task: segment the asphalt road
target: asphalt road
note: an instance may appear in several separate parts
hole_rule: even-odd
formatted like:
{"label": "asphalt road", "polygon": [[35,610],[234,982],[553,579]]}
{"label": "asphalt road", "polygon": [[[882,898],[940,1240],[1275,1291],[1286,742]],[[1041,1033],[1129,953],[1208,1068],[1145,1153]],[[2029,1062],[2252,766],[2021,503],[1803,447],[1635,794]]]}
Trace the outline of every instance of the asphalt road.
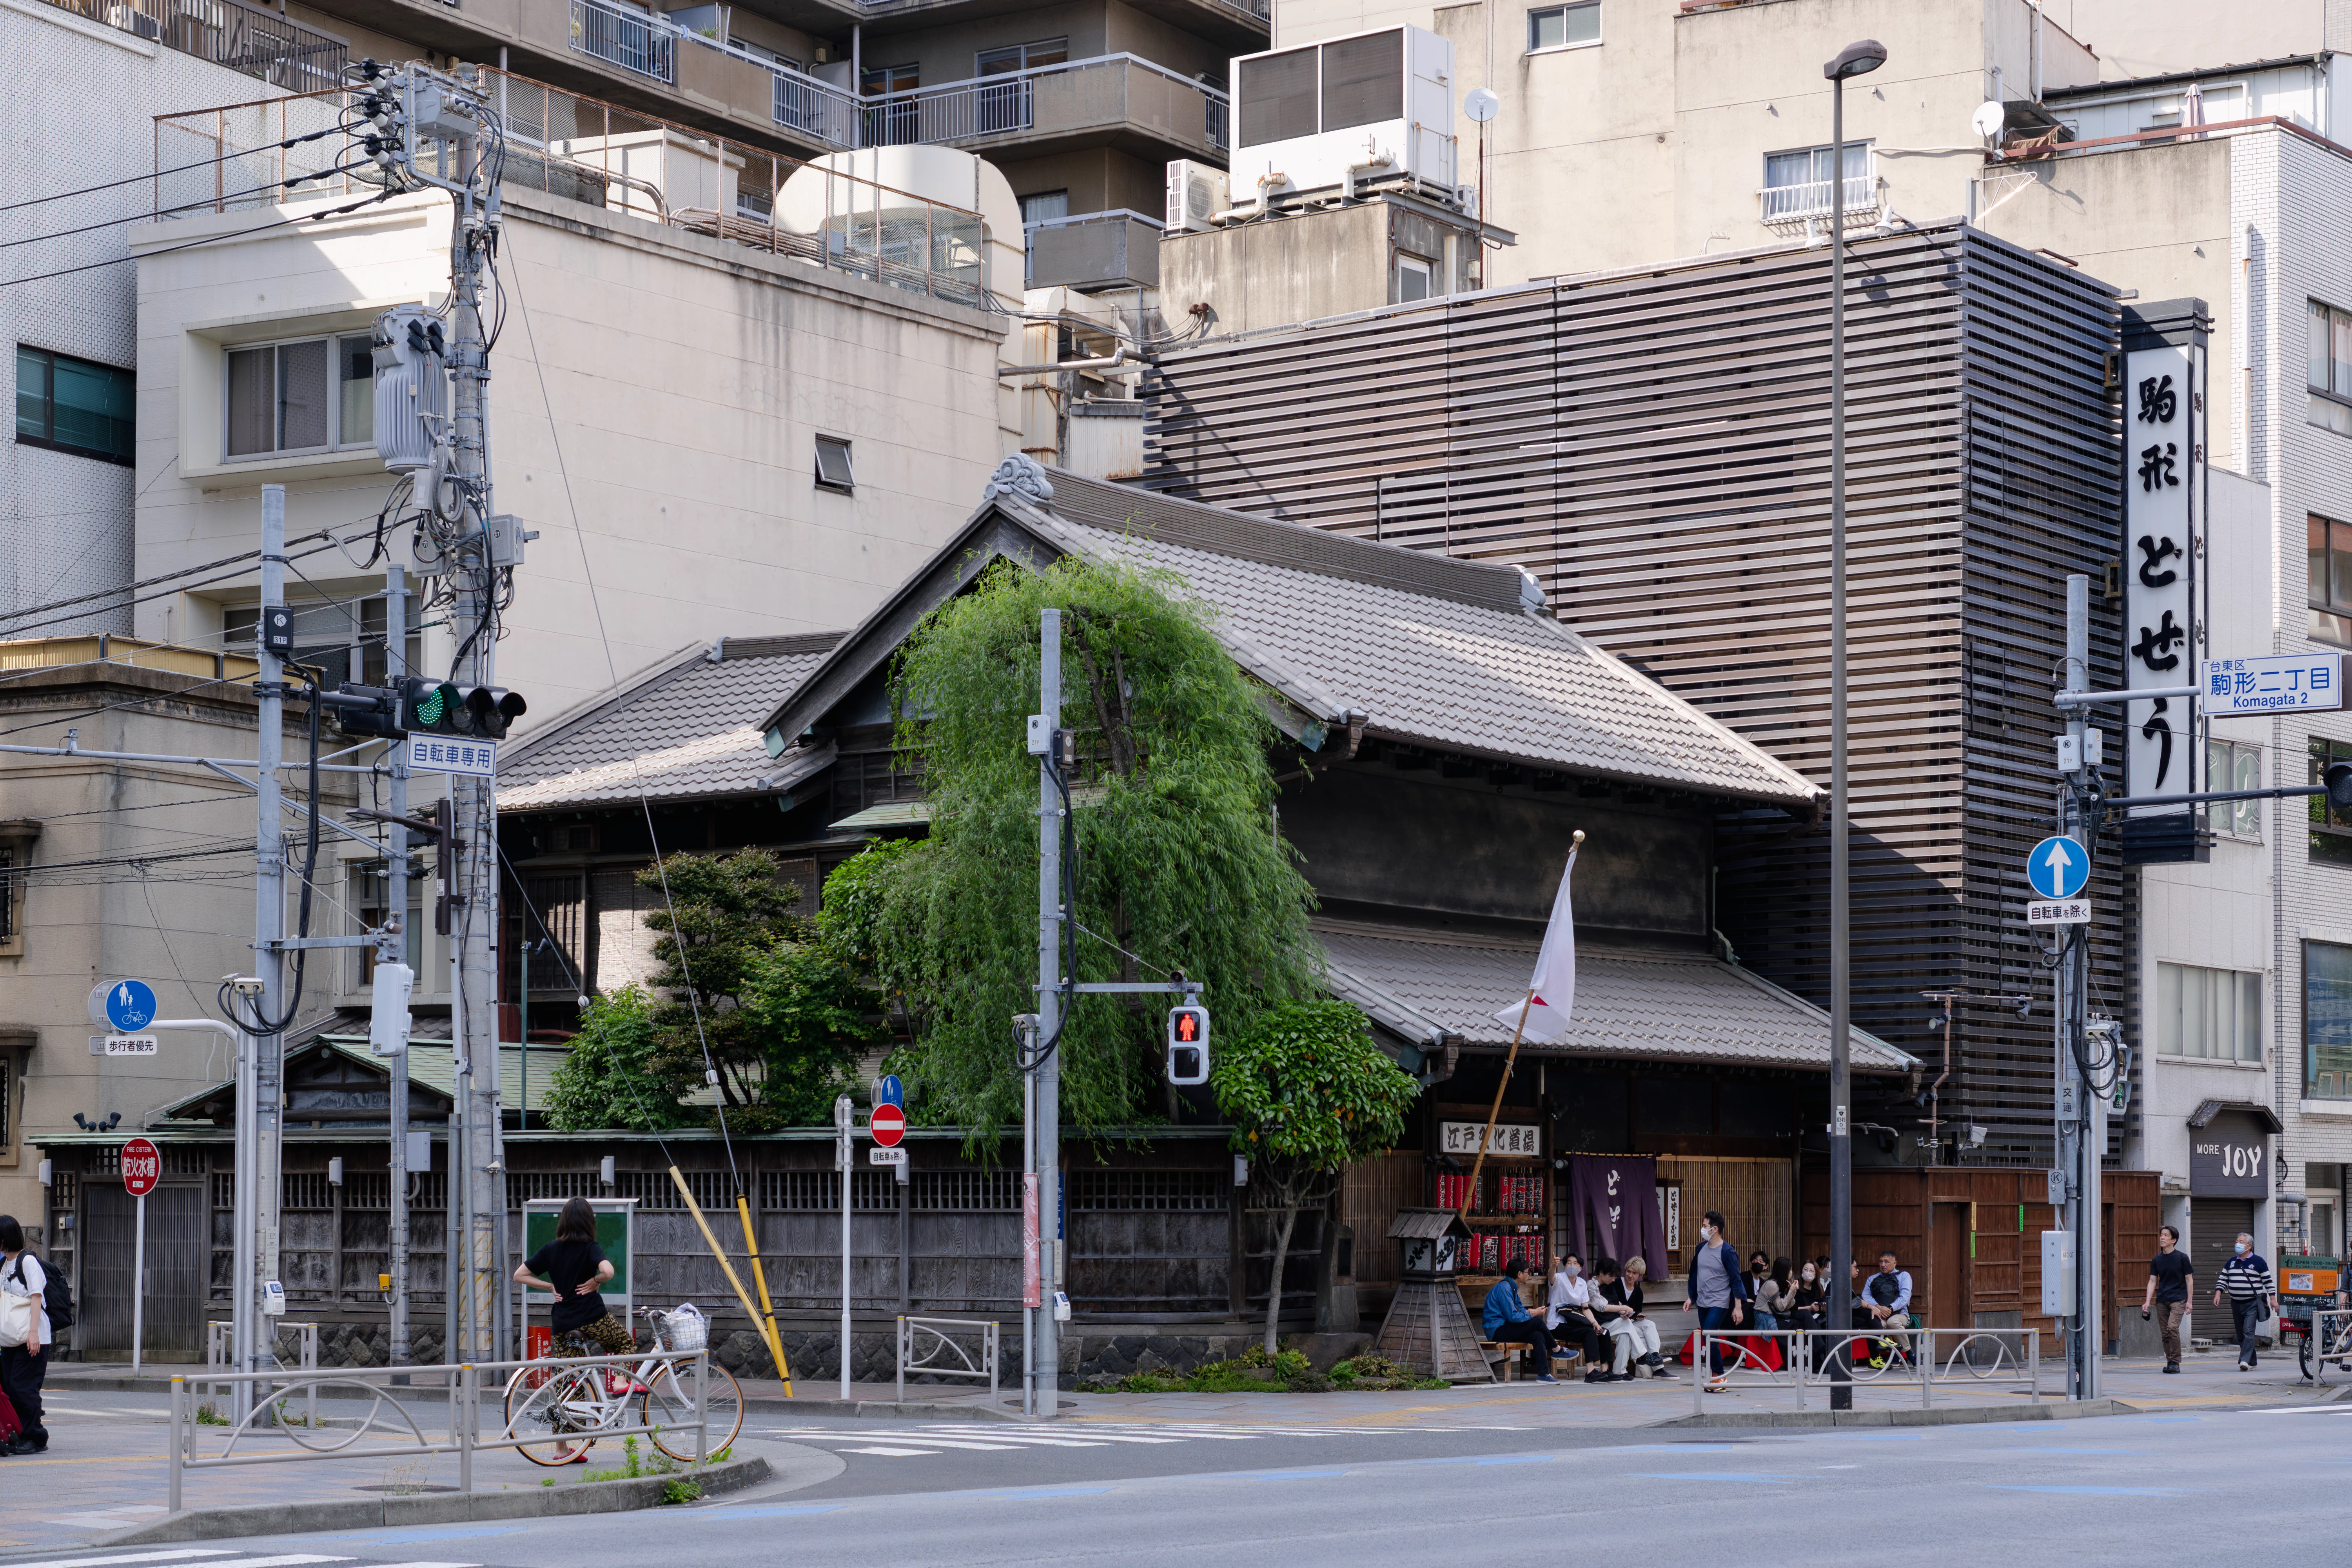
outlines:
{"label": "asphalt road", "polygon": [[656,1512],[530,1522],[368,1531],[56,1555],[50,1568],[261,1568],[264,1558],[325,1568],[566,1568],[571,1565],[885,1564],[903,1568],[1160,1563],[1238,1568],[1415,1564],[1480,1559],[1633,1562],[1730,1552],[1744,1563],[1790,1552],[1810,1563],[1868,1565],[2063,1561],[2081,1565],[2175,1560],[2257,1547],[2266,1562],[2344,1563],[2352,1529],[2352,1405],[1916,1429],[1706,1432],[1425,1427],[1381,1431],[1065,1423],[1052,1428],[860,1421],[747,1423],[746,1437],[779,1465],[782,1479],[757,1493]]}

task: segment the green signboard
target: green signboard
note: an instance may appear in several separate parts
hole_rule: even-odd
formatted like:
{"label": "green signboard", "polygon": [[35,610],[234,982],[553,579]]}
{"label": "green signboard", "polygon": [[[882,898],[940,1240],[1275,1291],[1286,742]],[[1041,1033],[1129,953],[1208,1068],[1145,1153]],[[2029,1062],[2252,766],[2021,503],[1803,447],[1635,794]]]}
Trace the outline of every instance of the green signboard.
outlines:
{"label": "green signboard", "polygon": [[[637,1200],[590,1199],[596,1215],[597,1243],[614,1269],[614,1276],[601,1293],[608,1310],[626,1323],[632,1304],[630,1275],[634,1215]],[[530,1200],[525,1206],[524,1256],[527,1259],[555,1239],[559,1213],[566,1200]],[[530,1305],[534,1310],[544,1310],[553,1303],[543,1292],[534,1291]]]}

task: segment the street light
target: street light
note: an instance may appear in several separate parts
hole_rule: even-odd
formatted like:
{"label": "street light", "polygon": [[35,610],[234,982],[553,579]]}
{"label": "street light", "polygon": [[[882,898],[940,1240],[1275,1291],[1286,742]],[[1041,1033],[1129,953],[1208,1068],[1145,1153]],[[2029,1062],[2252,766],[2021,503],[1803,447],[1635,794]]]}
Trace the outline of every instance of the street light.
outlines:
{"label": "street light", "polygon": [[[1869,38],[1851,44],[1822,68],[1832,87],[1831,334],[1832,593],[1831,1017],[1830,1139],[1831,1278],[1823,1281],[1830,1329],[1845,1328],[1837,1321],[1847,1295],[1853,1242],[1850,1109],[1851,959],[1848,791],[1843,332],[1844,250],[1843,232],[1844,204],[1843,88],[1846,80],[1879,68],[1887,58],[1884,45]],[[1850,1342],[1842,1337],[1831,1360],[1831,1408],[1851,1409]]]}

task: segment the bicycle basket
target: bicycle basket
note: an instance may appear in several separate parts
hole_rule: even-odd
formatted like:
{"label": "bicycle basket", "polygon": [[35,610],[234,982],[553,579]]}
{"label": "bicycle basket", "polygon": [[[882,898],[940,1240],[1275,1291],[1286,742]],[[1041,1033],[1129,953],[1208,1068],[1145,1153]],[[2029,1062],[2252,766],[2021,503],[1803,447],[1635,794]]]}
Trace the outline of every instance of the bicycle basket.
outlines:
{"label": "bicycle basket", "polygon": [[672,1352],[690,1352],[707,1348],[709,1331],[708,1319],[689,1302],[672,1311],[655,1316],[656,1333],[661,1348]]}

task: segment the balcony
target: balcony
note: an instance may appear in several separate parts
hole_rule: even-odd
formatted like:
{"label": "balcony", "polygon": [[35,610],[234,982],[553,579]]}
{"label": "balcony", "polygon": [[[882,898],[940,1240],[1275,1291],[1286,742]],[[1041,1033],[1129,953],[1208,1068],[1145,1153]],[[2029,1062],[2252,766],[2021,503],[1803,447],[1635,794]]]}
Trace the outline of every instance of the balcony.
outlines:
{"label": "balcony", "polygon": [[1130,54],[1119,54],[866,98],[862,104],[866,145],[946,144],[998,152],[1014,149],[1035,155],[1110,136],[1165,156],[1166,150],[1223,161],[1227,146],[1228,105],[1225,94]]}
{"label": "balcony", "polygon": [[625,69],[675,86],[674,45],[677,30],[649,16],[597,4],[593,0],[571,0],[571,47]]}
{"label": "balcony", "polygon": [[813,77],[665,20],[591,0],[570,0],[570,50],[674,89],[677,94],[706,106],[720,106],[733,120],[767,120],[771,125],[834,149],[854,146],[856,95]]}
{"label": "balcony", "polygon": [[57,8],[295,92],[306,92],[339,86],[348,54],[347,41],[236,0],[47,0]]}
{"label": "balcony", "polygon": [[[1760,221],[1769,226],[1805,225],[1832,216],[1832,182],[1822,180],[1765,187],[1759,191]],[[1883,182],[1872,174],[1847,176],[1843,195],[1846,223],[1875,224],[1879,219]]]}

